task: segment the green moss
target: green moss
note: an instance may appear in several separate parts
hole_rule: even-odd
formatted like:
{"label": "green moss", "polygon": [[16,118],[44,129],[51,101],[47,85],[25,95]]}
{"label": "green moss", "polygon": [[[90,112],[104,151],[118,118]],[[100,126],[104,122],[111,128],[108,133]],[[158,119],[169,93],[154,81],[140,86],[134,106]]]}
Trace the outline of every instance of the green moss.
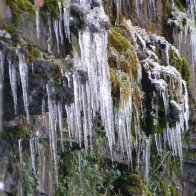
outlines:
{"label": "green moss", "polygon": [[122,176],[116,181],[115,186],[117,186],[120,191],[121,194],[124,195],[134,195],[141,196],[143,195],[150,196],[152,195],[145,183],[143,181],[142,176],[141,176],[138,174],[130,174],[128,175],[126,174]]}
{"label": "green moss", "polygon": [[192,158],[195,159],[196,157],[196,152],[190,150],[188,151],[184,151],[183,153],[184,157],[188,158]]}
{"label": "green moss", "polygon": [[179,190],[175,185],[176,184],[172,184],[171,186],[170,184],[170,188],[171,196],[179,196],[180,195]]}
{"label": "green moss", "polygon": [[128,186],[127,189],[129,194],[132,195],[142,196],[143,194],[143,193],[140,189],[140,187],[134,186]]}
{"label": "green moss", "polygon": [[185,18],[183,18],[182,23],[183,27],[185,27],[187,23],[187,19]]}
{"label": "green moss", "polygon": [[51,14],[52,17],[57,18],[58,16],[58,0],[45,0],[44,3],[44,8],[48,10]]}
{"label": "green moss", "polygon": [[20,17],[19,8],[17,4],[17,1],[7,0],[6,1],[7,5],[9,6],[12,12],[12,16],[13,14],[12,19],[12,24],[14,27],[15,28],[19,28],[20,26]]}
{"label": "green moss", "polygon": [[18,43],[19,42],[18,37],[18,27],[16,25],[12,24],[6,24],[4,28],[8,31],[7,32],[11,34],[12,36],[12,40],[15,42],[13,43]]}
{"label": "green moss", "polygon": [[112,96],[114,104],[114,105],[118,106],[119,105],[120,95],[121,83],[119,78],[114,69],[110,69],[110,79],[112,86]]}
{"label": "green moss", "polygon": [[47,24],[48,24],[48,17],[47,13],[46,13],[43,11],[41,11],[40,14],[44,23]]}
{"label": "green moss", "polygon": [[35,7],[27,0],[6,0],[6,3],[10,8],[12,12],[12,24],[6,25],[5,27],[7,31],[11,34],[14,42],[16,42],[18,41],[17,36],[18,38],[18,30],[20,27],[20,14],[24,11],[30,12],[34,12],[35,11]]}
{"label": "green moss", "polygon": [[31,132],[30,128],[28,126],[24,125],[19,125],[15,127],[7,130],[5,131],[3,131],[3,135],[7,138],[11,140],[14,139],[28,138],[30,136]]}
{"label": "green moss", "polygon": [[120,60],[119,64],[120,62],[120,67],[122,71],[130,75],[131,73],[131,68],[130,64],[127,60],[123,59],[121,60]]}
{"label": "green moss", "polygon": [[121,34],[117,31],[116,30],[114,27],[110,32],[109,35],[109,41],[117,51],[121,54],[125,52],[129,49],[130,49],[131,51],[132,47],[129,41]]}
{"label": "green moss", "polygon": [[33,173],[32,170],[32,166],[31,159],[28,159],[26,163],[24,165],[20,174],[20,178],[22,182],[23,187],[23,191],[24,195],[37,195],[36,192],[38,183],[38,179],[36,177]]}
{"label": "green moss", "polygon": [[163,193],[165,196],[169,196],[169,187],[166,181],[164,180],[163,179],[161,183],[162,187],[163,188],[161,188]]}
{"label": "green moss", "polygon": [[142,180],[139,175],[135,174],[130,174],[128,177],[128,184],[134,185],[137,186],[135,185],[140,185],[142,182]]}
{"label": "green moss", "polygon": [[16,0],[19,10],[29,12],[35,12],[35,7],[27,0]]}
{"label": "green moss", "polygon": [[[98,138],[92,142],[93,148],[91,149],[75,149],[68,147],[65,148],[65,152],[58,152],[59,158],[59,170],[60,174],[58,190],[57,196],[68,195],[82,195],[80,196],[89,195],[104,195],[108,187],[112,187],[112,184],[115,179],[119,177],[120,173],[117,169],[115,165],[109,167],[104,160],[105,150],[105,142],[102,138]],[[65,153],[67,154],[65,158]],[[110,190],[109,188],[107,194]]]}
{"label": "green moss", "polygon": [[178,57],[176,53],[172,50],[170,48],[169,52],[169,56],[170,64],[172,65],[181,73],[182,77],[187,83],[189,86],[190,74],[190,66],[187,60],[183,57]]}
{"label": "green moss", "polygon": [[109,45],[110,47],[115,49],[119,54],[119,62],[118,61],[117,63],[115,58],[109,59],[109,64],[112,64],[112,66],[118,66],[119,63],[120,67],[121,71],[133,76],[133,77],[136,81],[138,78],[138,58],[133,46],[132,45],[130,41],[128,36],[129,36],[127,29],[122,25],[121,26],[115,27],[110,30],[109,37]]}
{"label": "green moss", "polygon": [[176,6],[180,11],[185,12],[186,12],[186,9],[183,5],[180,0],[174,0]]}
{"label": "green moss", "polygon": [[41,57],[41,53],[39,49],[35,47],[34,46],[31,50],[31,56],[34,58],[40,58]]}

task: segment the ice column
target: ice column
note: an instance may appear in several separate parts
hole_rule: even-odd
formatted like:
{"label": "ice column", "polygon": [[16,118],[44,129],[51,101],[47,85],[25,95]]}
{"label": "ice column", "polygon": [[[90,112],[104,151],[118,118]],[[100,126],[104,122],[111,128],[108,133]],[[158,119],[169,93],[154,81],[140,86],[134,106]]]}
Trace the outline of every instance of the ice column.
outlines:
{"label": "ice column", "polygon": [[27,64],[26,64],[24,59],[24,55],[18,50],[17,52],[19,60],[19,69],[20,75],[22,86],[23,94],[23,98],[24,106],[27,118],[27,121],[29,121],[29,108],[28,91],[28,68]]}
{"label": "ice column", "polygon": [[9,74],[11,89],[14,103],[15,115],[17,111],[17,73],[16,68],[14,64],[13,65],[10,59],[9,61]]}

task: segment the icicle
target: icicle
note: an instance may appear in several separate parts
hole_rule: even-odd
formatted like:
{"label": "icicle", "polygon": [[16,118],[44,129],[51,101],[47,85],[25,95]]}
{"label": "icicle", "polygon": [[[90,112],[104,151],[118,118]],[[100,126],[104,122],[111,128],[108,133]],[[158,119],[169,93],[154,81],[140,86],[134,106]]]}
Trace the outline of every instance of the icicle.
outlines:
{"label": "icicle", "polygon": [[196,11],[196,0],[186,0],[186,3],[188,7],[188,11],[191,16],[195,16],[194,15]]}
{"label": "icicle", "polygon": [[23,54],[19,51],[17,51],[18,56],[19,60],[19,69],[20,75],[22,86],[23,94],[23,98],[24,106],[27,118],[28,123],[29,121],[29,108],[28,91],[28,67],[24,60],[24,58]]}
{"label": "icicle", "polygon": [[81,147],[82,138],[81,138],[82,136],[82,132],[81,134],[82,129],[81,122],[80,103],[80,88],[79,84],[80,82],[78,81],[78,77],[75,72],[73,75],[74,92],[74,106],[75,114],[76,128],[76,132],[75,136],[78,138],[80,147]]}
{"label": "icicle", "polygon": [[183,89],[184,90],[183,97],[183,101],[184,99],[183,104],[184,102],[183,111],[183,117],[185,122],[186,130],[188,130],[188,126],[189,114],[189,108],[188,97],[187,86],[185,81],[183,80],[182,79]]}
{"label": "icicle", "polygon": [[64,140],[63,135],[63,114],[62,105],[60,101],[58,101],[58,113],[59,127],[61,138],[61,143],[63,152],[64,150],[64,145],[63,138]]}
{"label": "icicle", "polygon": [[145,179],[147,183],[149,182],[149,178],[150,166],[150,157],[151,143],[151,137],[147,138],[145,140],[145,147],[143,152],[144,154],[145,168]]}
{"label": "icicle", "polygon": [[88,114],[87,107],[88,109],[87,105],[87,101],[86,103],[87,97],[86,90],[85,86],[82,86],[82,96],[81,94],[82,98],[82,109],[84,114],[82,115],[84,115],[83,118],[83,123],[84,137],[84,141],[85,147],[87,150],[88,146],[88,129],[89,131],[88,122]]}
{"label": "icicle", "polygon": [[56,40],[57,48],[57,52],[59,55],[60,50],[59,52],[59,31],[58,24],[58,20],[54,20],[53,23]]}
{"label": "icicle", "polygon": [[17,113],[17,74],[15,64],[14,66],[11,62],[11,60],[7,61],[9,62],[9,75],[11,88],[13,99],[14,104],[15,114]]}
{"label": "icicle", "polygon": [[45,101],[46,100],[42,99],[42,123],[44,127],[45,125]]}
{"label": "icicle", "polygon": [[63,9],[64,11],[63,16],[64,24],[64,28],[66,37],[70,43],[70,20],[69,22],[70,18],[70,8],[68,7],[64,7]]}
{"label": "icicle", "polygon": [[71,145],[71,140],[73,135],[75,134],[73,134],[74,126],[74,111],[72,110],[73,106],[65,106],[66,114],[67,114],[67,118],[68,130],[70,143]]}
{"label": "icicle", "polygon": [[122,11],[122,1],[120,0],[114,0],[116,5],[117,15],[117,23],[121,22],[120,21],[120,14]]}
{"label": "icicle", "polygon": [[3,190],[4,190],[5,184],[4,186],[4,182],[0,181],[0,191]]}
{"label": "icicle", "polygon": [[47,41],[48,49],[48,53],[51,54],[52,54],[51,47],[50,43],[51,45],[52,35],[52,30],[51,17],[49,13],[48,15],[48,22],[49,32]]}
{"label": "icicle", "polygon": [[36,166],[35,162],[36,164],[35,151],[35,140],[36,139],[32,138],[29,140],[30,148],[31,155],[32,167],[33,173],[36,177]]}
{"label": "icicle", "polygon": [[36,27],[37,39],[41,38],[40,37],[40,18],[39,11],[40,10],[36,9]]}
{"label": "icicle", "polygon": [[32,74],[34,75],[35,74],[34,71],[34,64],[32,62],[31,66],[32,70]]}
{"label": "icicle", "polygon": [[166,65],[169,66],[170,65],[169,62],[169,45],[167,43],[165,46],[165,53]]}
{"label": "icicle", "polygon": [[60,41],[62,45],[64,43],[63,28],[62,26],[63,22],[62,8],[62,4],[59,0],[58,2],[59,14],[60,17],[58,23],[59,29]]}
{"label": "icicle", "polygon": [[155,9],[155,0],[149,0],[149,4],[155,14],[156,7]]}
{"label": "icicle", "polygon": [[[22,150],[23,152],[22,145],[22,139],[20,139],[18,140],[19,152],[20,166],[20,173],[22,171],[23,167],[23,161]],[[19,183],[19,190],[20,196],[23,196],[23,184],[21,180]]]}
{"label": "icicle", "polygon": [[19,149],[19,153],[20,163],[21,169],[23,166],[23,162],[22,149],[23,151],[22,146],[22,139],[19,139],[18,141]]}
{"label": "icicle", "polygon": [[71,77],[72,77],[70,72],[69,72],[64,76],[66,76],[68,83],[68,88],[71,88],[72,86],[72,81]]}
{"label": "icicle", "polygon": [[162,141],[161,134],[157,134],[157,133],[153,136],[155,136],[155,142],[157,150],[157,152],[161,158],[162,156]]}
{"label": "icicle", "polygon": [[0,66],[2,78],[3,81],[4,78],[4,55],[2,51],[0,51]]}
{"label": "icicle", "polygon": [[106,134],[108,138],[111,153],[112,151],[112,146],[115,142],[114,136],[113,113],[113,106],[111,92],[110,76],[109,67],[107,61],[107,32],[104,32],[104,34],[95,34],[95,49],[98,64],[97,65],[99,76],[99,80],[98,78],[99,83],[100,93],[99,97],[100,99],[100,103],[101,115],[104,126],[106,130]]}
{"label": "icicle", "polygon": [[117,128],[118,132],[118,136],[121,149],[123,156],[125,152],[130,163],[132,163],[132,140],[131,131],[132,113],[132,97],[130,96],[128,101],[126,102],[128,103],[123,103],[123,107],[122,105],[121,108],[117,109],[115,113],[115,125]]}
{"label": "icicle", "polygon": [[195,72],[196,55],[196,51],[195,53],[196,49],[196,30],[195,21],[193,21],[192,25],[190,31],[191,29],[190,36],[190,43],[192,51],[191,53],[192,57],[192,62],[193,72]]}
{"label": "icicle", "polygon": [[58,187],[58,169],[57,152],[57,135],[56,130],[57,128],[58,114],[56,102],[51,99],[51,89],[48,84],[46,85],[48,100],[49,118],[49,133],[50,147],[51,153],[53,160],[54,164],[54,168],[55,180]]}

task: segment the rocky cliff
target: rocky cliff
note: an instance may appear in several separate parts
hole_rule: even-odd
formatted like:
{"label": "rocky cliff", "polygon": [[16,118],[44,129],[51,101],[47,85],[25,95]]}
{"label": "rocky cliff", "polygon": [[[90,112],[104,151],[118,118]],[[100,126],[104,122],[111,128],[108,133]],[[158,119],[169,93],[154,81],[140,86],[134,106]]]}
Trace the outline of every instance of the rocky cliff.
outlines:
{"label": "rocky cliff", "polygon": [[196,4],[195,0],[190,1],[180,0],[118,0],[61,0],[46,0],[42,1],[18,0],[1,0],[0,5],[0,64],[2,88],[2,128],[0,140],[0,190],[2,195],[135,195],[194,195],[196,191],[195,176],[196,164],[195,160],[196,84],[195,74],[196,52],[196,29],[195,22]]}

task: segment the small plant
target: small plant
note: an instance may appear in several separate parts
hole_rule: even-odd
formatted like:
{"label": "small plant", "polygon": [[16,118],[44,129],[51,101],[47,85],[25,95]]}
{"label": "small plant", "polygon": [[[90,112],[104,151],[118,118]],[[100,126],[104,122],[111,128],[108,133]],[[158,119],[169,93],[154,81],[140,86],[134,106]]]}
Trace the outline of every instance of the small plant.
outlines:
{"label": "small plant", "polygon": [[[66,148],[67,152],[66,153],[66,160],[63,160],[64,156],[62,155],[60,159],[61,168],[60,169],[61,174],[60,175],[60,185],[57,191],[57,195],[61,196],[72,195],[90,195],[104,195],[108,191],[108,187],[112,188],[112,182],[120,176],[120,173],[114,164],[113,167],[108,167],[104,160],[104,155],[106,152],[104,145],[104,140],[101,138],[97,138],[93,143],[93,149],[77,149],[73,150]],[[63,174],[63,169],[65,171]]]}
{"label": "small plant", "polygon": [[41,53],[39,49],[35,47],[34,46],[31,50],[31,56],[34,58],[40,58],[41,57]]}
{"label": "small plant", "polygon": [[26,163],[24,165],[20,174],[21,182],[22,182],[23,190],[24,195],[37,195],[36,193],[38,182],[37,178],[36,177],[33,173],[32,168],[31,161],[29,158]]}

